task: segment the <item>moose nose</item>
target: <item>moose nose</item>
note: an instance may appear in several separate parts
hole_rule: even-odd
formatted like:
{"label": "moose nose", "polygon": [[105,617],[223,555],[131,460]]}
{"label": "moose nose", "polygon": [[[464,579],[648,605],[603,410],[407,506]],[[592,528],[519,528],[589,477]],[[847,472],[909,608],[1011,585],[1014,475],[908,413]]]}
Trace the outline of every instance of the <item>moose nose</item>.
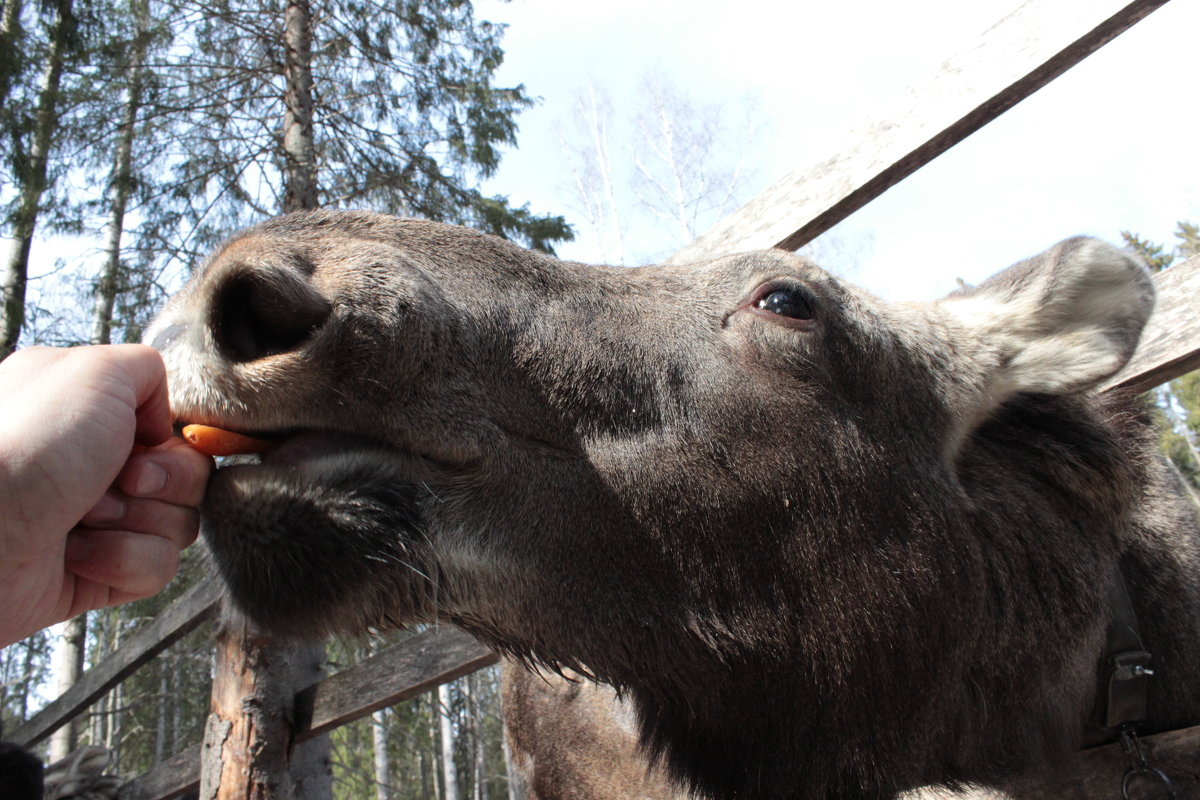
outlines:
{"label": "moose nose", "polygon": [[305,276],[292,270],[261,268],[240,270],[227,274],[214,293],[210,319],[216,344],[224,356],[234,363],[243,363],[295,350],[301,347],[330,316],[332,305],[309,282]]}

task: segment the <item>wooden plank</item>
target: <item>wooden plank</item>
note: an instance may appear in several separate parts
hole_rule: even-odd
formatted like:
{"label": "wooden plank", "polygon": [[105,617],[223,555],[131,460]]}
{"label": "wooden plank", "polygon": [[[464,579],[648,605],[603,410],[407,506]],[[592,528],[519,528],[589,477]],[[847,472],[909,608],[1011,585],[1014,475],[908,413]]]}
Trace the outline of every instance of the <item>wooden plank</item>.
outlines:
{"label": "wooden plank", "polygon": [[304,690],[297,695],[297,741],[304,741],[383,708],[433,689],[437,686],[497,662],[498,657],[467,634],[452,628],[437,628],[420,633]]}
{"label": "wooden plank", "polygon": [[779,247],[793,251],[824,232],[963,139],[1045,85],[1166,2],[1160,0],[1029,0],[984,33],[977,45],[947,60],[933,76],[909,88],[894,106],[838,139],[845,144],[837,155],[786,176],[671,257],[667,263],[686,263],[748,250]]}
{"label": "wooden plank", "polygon": [[207,580],[191,588],[172,603],[153,620],[135,633],[114,653],[84,675],[78,683],[12,732],[8,738],[27,747],[39,742],[89,706],[102,695],[198,625],[210,614],[216,603],[220,590],[215,580]]}
{"label": "wooden plank", "polygon": [[188,793],[196,791],[199,786],[199,767],[201,756],[201,744],[191,746],[155,767],[148,772],[123,784],[119,789],[117,800],[172,800]]}
{"label": "wooden plank", "polygon": [[1154,312],[1144,332],[1138,349],[1129,363],[1105,388],[1121,387],[1144,391],[1200,367],[1200,256],[1195,256],[1157,274],[1155,280],[1158,296]]}

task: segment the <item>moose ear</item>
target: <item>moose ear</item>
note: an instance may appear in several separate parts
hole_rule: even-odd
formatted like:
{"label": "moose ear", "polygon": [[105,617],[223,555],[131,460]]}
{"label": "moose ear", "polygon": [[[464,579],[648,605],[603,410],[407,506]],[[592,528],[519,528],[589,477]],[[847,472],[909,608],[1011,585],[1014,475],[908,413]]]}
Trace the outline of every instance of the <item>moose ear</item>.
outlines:
{"label": "moose ear", "polygon": [[1078,237],[1062,241],[1045,252],[1013,266],[976,287],[955,292],[939,304],[973,334],[974,346],[967,346],[983,360],[988,394],[995,404],[1019,392],[1063,394],[1091,389],[1118,372],[1132,356],[1154,303],[1154,286],[1144,266],[1132,255],[1096,239]]}

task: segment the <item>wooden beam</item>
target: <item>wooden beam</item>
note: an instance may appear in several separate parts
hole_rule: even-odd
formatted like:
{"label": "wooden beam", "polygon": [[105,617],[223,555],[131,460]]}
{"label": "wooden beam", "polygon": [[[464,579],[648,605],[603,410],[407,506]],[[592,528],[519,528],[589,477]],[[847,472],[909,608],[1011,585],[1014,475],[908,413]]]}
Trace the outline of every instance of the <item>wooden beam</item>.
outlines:
{"label": "wooden beam", "polygon": [[433,689],[439,685],[498,662],[496,655],[467,634],[453,628],[438,628],[425,631],[376,654],[343,671],[304,690],[297,695],[297,741],[304,741],[383,708]]}
{"label": "wooden beam", "polygon": [[1200,297],[1200,256],[1194,256],[1157,274],[1155,280],[1158,296],[1154,312],[1144,332],[1138,349],[1129,363],[1110,383],[1106,388],[1124,387],[1143,392],[1200,367],[1200,317],[1196,300]]}
{"label": "wooden beam", "polygon": [[79,682],[11,733],[8,738],[27,747],[43,740],[55,730],[80,713],[106,692],[204,621],[215,607],[220,591],[216,580],[207,580],[189,589],[150,622],[135,633],[115,652],[85,674]]}
{"label": "wooden beam", "polygon": [[839,140],[845,144],[839,154],[789,174],[672,256],[667,263],[686,263],[743,251],[776,247],[795,250],[827,230],[942,153],[1041,88],[1166,2],[1159,0],[1029,0],[985,32],[975,46],[949,59],[932,77],[907,89],[897,105],[853,129]]}

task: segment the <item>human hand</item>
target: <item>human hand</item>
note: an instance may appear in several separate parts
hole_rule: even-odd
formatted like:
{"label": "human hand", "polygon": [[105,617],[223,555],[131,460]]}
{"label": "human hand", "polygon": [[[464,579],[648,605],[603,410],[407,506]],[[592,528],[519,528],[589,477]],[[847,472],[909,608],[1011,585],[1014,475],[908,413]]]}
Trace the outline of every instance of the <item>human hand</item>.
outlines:
{"label": "human hand", "polygon": [[0,646],[76,614],[148,596],[162,589],[178,569],[180,551],[195,540],[198,528],[198,509],[213,462],[172,435],[165,370],[158,352],[139,344],[62,349],[30,348],[18,351],[0,363]]}

